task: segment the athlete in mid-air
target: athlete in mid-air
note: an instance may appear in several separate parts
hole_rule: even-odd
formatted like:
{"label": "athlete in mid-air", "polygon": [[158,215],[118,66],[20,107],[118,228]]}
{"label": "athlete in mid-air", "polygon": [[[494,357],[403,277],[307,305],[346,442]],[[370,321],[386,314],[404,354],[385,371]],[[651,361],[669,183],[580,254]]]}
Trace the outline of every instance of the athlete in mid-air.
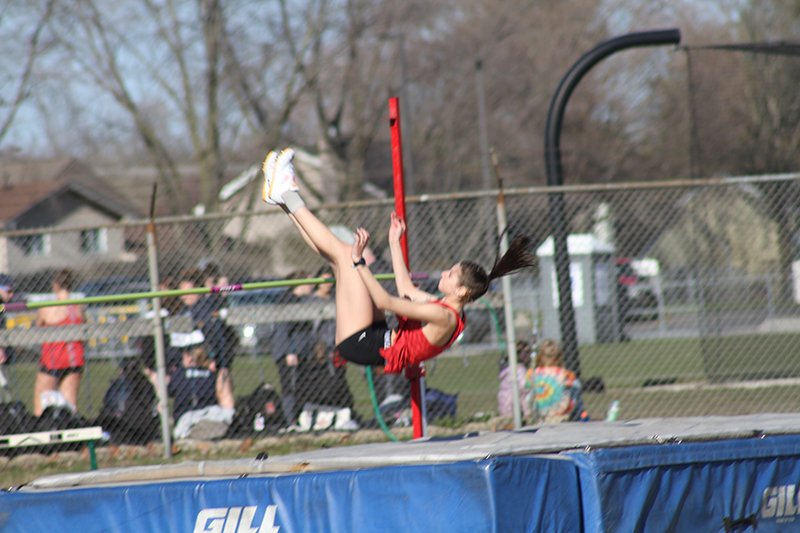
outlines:
{"label": "athlete in mid-air", "polygon": [[[437,289],[444,295],[438,298],[415,287],[403,259],[400,240],[406,229],[405,221],[392,212],[389,241],[398,297],[390,295],[373,276],[362,256],[371,236],[364,228],[358,228],[355,233],[355,243],[351,245],[342,241],[306,207],[298,191],[292,162],[295,151],[287,149],[279,153],[274,151],[267,156],[263,166],[265,178],[261,197],[265,202],[278,205],[288,214],[309,246],[331,264],[335,278],[336,331],[335,335],[336,349],[340,357],[361,365],[382,365],[387,373],[400,373],[405,368],[434,357],[449,347],[465,328],[463,306],[482,296],[488,289],[491,281],[532,265],[535,259],[526,251],[531,242],[529,237],[518,237],[487,275],[482,267],[471,261],[461,261],[442,273]],[[383,311],[393,312],[398,318],[399,326],[393,330],[388,328]]]}

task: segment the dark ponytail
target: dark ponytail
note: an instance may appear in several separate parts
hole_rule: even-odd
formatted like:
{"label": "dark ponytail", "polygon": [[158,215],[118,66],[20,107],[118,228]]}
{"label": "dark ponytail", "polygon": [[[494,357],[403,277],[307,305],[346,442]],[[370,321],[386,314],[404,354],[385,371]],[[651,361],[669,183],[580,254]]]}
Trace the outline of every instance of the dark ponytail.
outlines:
{"label": "dark ponytail", "polygon": [[499,249],[493,267],[488,275],[482,267],[471,261],[464,261],[460,263],[462,271],[460,284],[467,289],[467,301],[475,301],[486,293],[492,280],[508,275],[535,264],[536,259],[527,251],[533,240],[527,236],[520,236],[513,241],[504,255],[499,257]]}

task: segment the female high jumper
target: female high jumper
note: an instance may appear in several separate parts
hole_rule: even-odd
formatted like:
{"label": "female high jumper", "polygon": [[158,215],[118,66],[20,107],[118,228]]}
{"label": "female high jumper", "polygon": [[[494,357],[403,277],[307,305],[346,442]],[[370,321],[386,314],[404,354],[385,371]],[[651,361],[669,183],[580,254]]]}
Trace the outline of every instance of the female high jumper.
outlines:
{"label": "female high jumper", "polygon": [[[531,242],[529,237],[518,237],[488,274],[482,267],[471,261],[462,261],[442,273],[438,288],[444,296],[437,298],[415,287],[403,259],[400,239],[406,228],[405,221],[392,212],[389,239],[394,274],[399,297],[391,296],[373,276],[362,256],[371,235],[364,229],[359,227],[355,233],[355,243],[350,245],[340,240],[305,205],[298,192],[292,161],[295,151],[288,148],[279,154],[273,150],[262,165],[265,176],[261,199],[270,204],[279,205],[290,217],[309,246],[331,264],[336,282],[336,324],[335,337],[336,349],[340,357],[361,365],[382,365],[386,373],[401,373],[404,368],[434,357],[449,347],[461,333],[465,327],[464,305],[482,296],[487,290],[491,281],[534,264],[534,258],[526,251]],[[399,324],[396,330],[389,329],[385,319],[384,310],[397,314]]]}

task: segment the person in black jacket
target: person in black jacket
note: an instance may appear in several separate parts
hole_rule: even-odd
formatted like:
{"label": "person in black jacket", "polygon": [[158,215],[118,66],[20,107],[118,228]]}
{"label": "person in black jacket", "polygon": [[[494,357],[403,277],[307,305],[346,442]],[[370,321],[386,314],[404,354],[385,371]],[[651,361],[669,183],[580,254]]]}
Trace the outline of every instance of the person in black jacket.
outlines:
{"label": "person in black jacket", "polygon": [[[348,407],[352,410],[354,406],[354,398],[347,382],[345,365],[337,362],[334,356],[335,352],[335,319],[318,319],[313,322],[311,333],[313,341],[311,357],[300,366],[301,377],[297,402],[300,408],[307,403],[343,408]],[[318,284],[310,300],[319,303],[334,302],[334,287],[333,283]],[[331,270],[326,270],[318,275],[323,278],[333,278]]]}
{"label": "person in black jacket", "polygon": [[110,439],[113,444],[123,444],[142,445],[160,438],[160,423],[156,407],[156,396],[155,391],[146,375],[141,372],[139,358],[123,359],[119,376],[111,381],[105,394],[100,412],[94,423],[110,434]]}
{"label": "person in black jacket", "polygon": [[[300,372],[299,366],[309,360],[312,352],[313,340],[313,322],[308,320],[298,320],[294,321],[283,321],[275,323],[272,338],[272,357],[278,369],[280,379],[282,399],[282,408],[288,427],[296,423],[302,405],[298,400]],[[300,304],[308,302],[314,285],[298,285],[286,292],[280,300],[280,304]],[[306,272],[293,272],[287,279],[302,279],[307,277]]]}

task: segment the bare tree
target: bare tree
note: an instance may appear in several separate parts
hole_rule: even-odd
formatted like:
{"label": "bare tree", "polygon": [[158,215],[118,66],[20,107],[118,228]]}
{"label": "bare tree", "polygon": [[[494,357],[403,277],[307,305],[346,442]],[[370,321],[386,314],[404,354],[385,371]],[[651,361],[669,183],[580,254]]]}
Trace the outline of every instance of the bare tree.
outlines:
{"label": "bare tree", "polygon": [[[573,0],[566,2],[540,2],[476,0],[471,2],[451,2],[450,11],[457,14],[445,31],[438,32],[434,42],[425,41],[428,48],[417,63],[411,62],[411,70],[418,70],[422,92],[415,136],[422,147],[418,152],[419,182],[429,190],[446,190],[481,187],[481,163],[475,82],[475,59],[481,57],[484,72],[489,140],[496,149],[503,165],[503,175],[508,185],[532,184],[544,182],[543,137],[547,109],[560,79],[574,61],[606,35],[605,28],[594,21],[599,2],[592,0]],[[571,99],[564,131],[566,163],[574,166],[577,157],[586,155],[581,143],[592,145],[583,134],[594,102],[586,99],[592,94],[583,92]],[[579,173],[573,170],[568,176],[575,177]]]}
{"label": "bare tree", "polygon": [[47,0],[43,2],[33,2],[22,5],[16,2],[6,1],[0,5],[0,33],[6,58],[13,58],[13,61],[4,61],[0,73],[0,127],[0,145],[7,136],[22,104],[30,95],[36,61],[42,53],[49,48],[49,39],[42,39],[45,28],[53,13],[55,0]]}
{"label": "bare tree", "polygon": [[[390,47],[392,43],[383,39],[388,32],[419,32],[417,23],[434,18],[437,11],[435,5],[418,1],[400,3],[383,0],[348,0],[337,2],[321,0],[314,18],[307,25],[324,29],[319,39],[314,40],[311,46],[307,48],[293,38],[292,19],[289,1],[280,0],[284,33],[296,63],[300,63],[302,57],[307,57],[302,72],[308,86],[317,123],[315,132],[318,148],[332,156],[341,179],[339,196],[344,200],[362,197],[366,154],[372,144],[381,133],[382,120],[388,113],[388,97],[398,95],[402,81],[395,55]],[[388,138],[388,126],[386,126],[384,138]]]}
{"label": "bare tree", "polygon": [[[693,155],[695,173],[701,176],[721,174],[732,175],[796,172],[800,170],[797,154],[800,149],[800,97],[796,91],[800,79],[800,61],[790,48],[781,48],[780,42],[796,40],[798,32],[795,22],[800,4],[787,0],[759,0],[743,5],[732,33],[709,43],[716,48],[689,49],[692,111]],[[774,181],[759,184],[769,216],[777,223],[779,255],[777,268],[781,278],[781,294],[787,302],[792,296],[792,262],[798,258],[797,236],[800,231],[800,187],[793,181]],[[732,43],[742,47],[736,49],[721,47]]]}
{"label": "bare tree", "polygon": [[[216,209],[226,161],[243,137],[264,137],[266,142],[275,142],[303,88],[291,66],[286,70],[286,55],[275,54],[270,15],[255,2],[215,0],[129,0],[110,6],[91,0],[75,0],[61,5],[53,26],[63,50],[63,67],[70,70],[75,83],[91,81],[90,90],[110,95],[124,113],[158,172],[160,181],[168,194],[171,211],[185,214],[190,208],[178,164],[189,159],[200,167],[200,202],[209,210]],[[276,99],[278,112],[273,114],[266,94],[284,93]],[[242,61],[240,49],[248,52],[248,62]]]}

